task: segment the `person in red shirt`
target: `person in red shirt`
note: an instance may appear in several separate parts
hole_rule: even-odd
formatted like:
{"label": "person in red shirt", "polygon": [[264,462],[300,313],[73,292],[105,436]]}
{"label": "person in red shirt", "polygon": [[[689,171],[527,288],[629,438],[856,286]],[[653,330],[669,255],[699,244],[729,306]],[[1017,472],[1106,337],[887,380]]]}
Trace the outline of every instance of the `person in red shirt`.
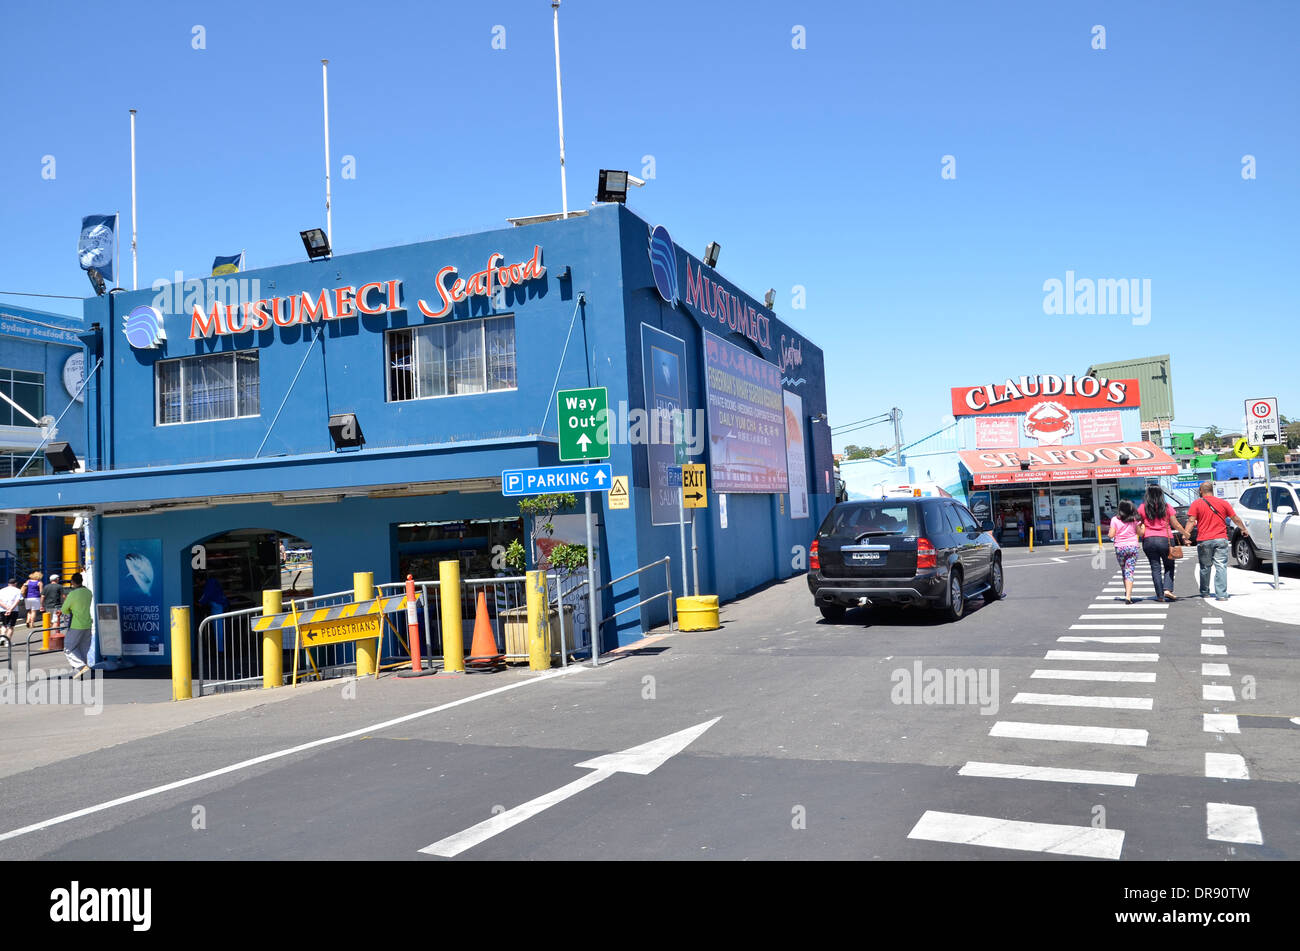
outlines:
{"label": "person in red shirt", "polygon": [[1227,566],[1229,554],[1229,546],[1227,524],[1228,519],[1235,521],[1244,536],[1249,537],[1249,531],[1228,501],[1214,497],[1212,481],[1200,483],[1199,497],[1189,508],[1188,532],[1197,529],[1197,550],[1199,566],[1199,596],[1205,598],[1210,596],[1210,571],[1213,563],[1215,596],[1217,601],[1227,601]]}
{"label": "person in red shirt", "polygon": [[1175,601],[1174,591],[1174,579],[1175,563],[1169,553],[1173,545],[1173,532],[1183,532],[1183,527],[1178,521],[1174,507],[1168,504],[1160,486],[1148,486],[1143,504],[1138,507],[1138,516],[1143,525],[1142,548],[1149,561],[1157,601]]}

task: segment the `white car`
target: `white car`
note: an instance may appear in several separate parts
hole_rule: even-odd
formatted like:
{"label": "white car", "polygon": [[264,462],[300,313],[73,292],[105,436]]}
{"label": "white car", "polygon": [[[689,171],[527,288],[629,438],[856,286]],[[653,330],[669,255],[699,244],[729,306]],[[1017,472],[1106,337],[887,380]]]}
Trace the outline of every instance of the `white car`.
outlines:
{"label": "white car", "polygon": [[[1234,523],[1230,523],[1232,552],[1238,566],[1249,570],[1257,568],[1263,563],[1271,563],[1268,515],[1269,488],[1261,482],[1247,487],[1233,504],[1234,509],[1248,528],[1250,537],[1243,536]],[[1276,543],[1279,564],[1300,562],[1300,482],[1273,482],[1271,489],[1273,535]]]}

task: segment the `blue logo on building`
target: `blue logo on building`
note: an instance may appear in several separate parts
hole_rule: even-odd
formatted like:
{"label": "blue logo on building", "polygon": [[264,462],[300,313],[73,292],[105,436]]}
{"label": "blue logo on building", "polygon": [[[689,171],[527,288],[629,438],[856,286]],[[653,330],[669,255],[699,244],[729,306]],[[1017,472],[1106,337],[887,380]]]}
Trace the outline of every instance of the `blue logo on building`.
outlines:
{"label": "blue logo on building", "polygon": [[649,245],[649,253],[654,281],[659,294],[667,302],[675,306],[678,299],[677,264],[674,244],[666,228],[659,224],[652,229]]}
{"label": "blue logo on building", "polygon": [[134,349],[148,349],[158,347],[166,338],[162,313],[153,307],[146,304],[135,308],[123,319],[123,330],[128,342]]}

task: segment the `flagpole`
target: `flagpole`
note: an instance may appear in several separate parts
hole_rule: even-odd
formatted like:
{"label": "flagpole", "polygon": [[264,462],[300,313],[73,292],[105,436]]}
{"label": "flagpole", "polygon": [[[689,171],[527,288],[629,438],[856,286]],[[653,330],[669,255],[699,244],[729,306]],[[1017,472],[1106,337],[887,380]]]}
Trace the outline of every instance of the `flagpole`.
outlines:
{"label": "flagpole", "polygon": [[120,227],[120,211],[115,211],[115,223],[113,231],[114,245],[114,283],[115,287],[121,287],[120,274],[120,243],[119,239]]}
{"label": "flagpole", "polygon": [[131,190],[132,240],[131,244],[133,272],[133,290],[138,289],[137,235],[136,212],[136,154],[135,121],[137,110],[133,108],[129,110],[130,114],[131,148]]}
{"label": "flagpole", "polygon": [[552,0],[556,70],[558,122],[559,128],[560,158],[563,218],[567,219],[568,213],[563,119],[559,37],[558,30],[558,12],[561,0]]}
{"label": "flagpole", "polygon": [[322,59],[323,102],[324,106],[325,171],[326,204],[327,222],[326,235],[330,243],[331,250],[334,246],[334,237],[332,229],[332,217],[330,187],[330,147],[329,124],[327,68],[328,60]]}

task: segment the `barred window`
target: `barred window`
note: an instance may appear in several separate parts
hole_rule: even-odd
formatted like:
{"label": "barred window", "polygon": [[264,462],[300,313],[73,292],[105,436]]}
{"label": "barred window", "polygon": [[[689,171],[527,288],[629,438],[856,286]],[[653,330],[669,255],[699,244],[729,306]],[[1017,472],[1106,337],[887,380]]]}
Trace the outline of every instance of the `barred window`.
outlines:
{"label": "barred window", "polygon": [[514,316],[506,316],[455,322],[393,331],[388,334],[388,401],[400,401],[516,389],[517,381]]}
{"label": "barred window", "polygon": [[156,364],[157,424],[164,425],[252,417],[260,414],[259,352],[254,350],[207,355],[162,361]]}

